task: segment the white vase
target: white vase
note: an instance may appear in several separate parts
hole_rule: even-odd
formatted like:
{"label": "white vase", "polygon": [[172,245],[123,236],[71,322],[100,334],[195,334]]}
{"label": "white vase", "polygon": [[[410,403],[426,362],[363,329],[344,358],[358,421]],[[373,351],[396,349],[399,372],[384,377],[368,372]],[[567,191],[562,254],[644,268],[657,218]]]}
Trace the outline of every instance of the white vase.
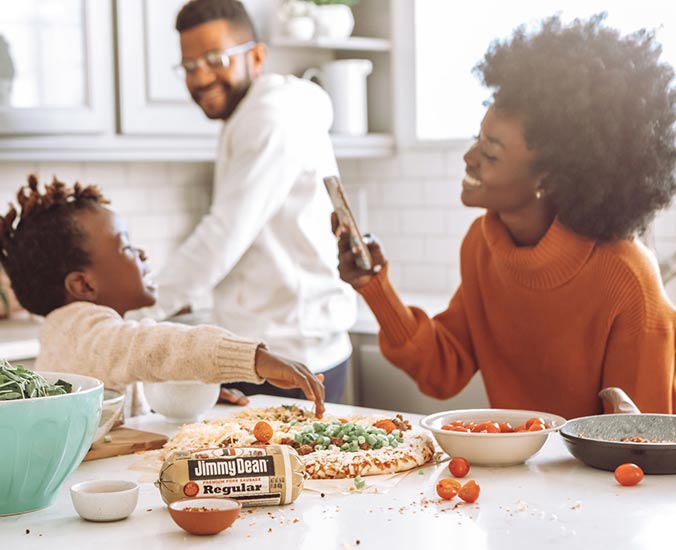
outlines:
{"label": "white vase", "polygon": [[308,16],[304,16],[300,17],[292,17],[283,22],[283,33],[290,38],[298,40],[308,40],[312,39],[315,33],[315,23],[313,18]]}
{"label": "white vase", "polygon": [[316,7],[314,15],[315,25],[316,26],[315,35],[320,38],[343,39],[350,36],[354,27],[354,18],[350,7],[342,4],[331,4],[327,5],[320,5]]}

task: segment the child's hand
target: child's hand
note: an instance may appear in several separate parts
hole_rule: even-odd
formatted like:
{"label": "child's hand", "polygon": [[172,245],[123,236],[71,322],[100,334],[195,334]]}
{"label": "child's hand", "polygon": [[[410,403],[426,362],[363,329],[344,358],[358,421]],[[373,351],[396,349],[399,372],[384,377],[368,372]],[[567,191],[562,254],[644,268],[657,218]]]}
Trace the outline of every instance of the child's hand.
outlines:
{"label": "child's hand", "polygon": [[301,388],[308,399],[315,402],[315,414],[320,419],[325,411],[324,402],[324,387],[321,379],[311,373],[307,367],[301,363],[281,358],[260,347],[256,351],[255,366],[256,372],[261,378],[265,378],[270,384],[282,388]]}

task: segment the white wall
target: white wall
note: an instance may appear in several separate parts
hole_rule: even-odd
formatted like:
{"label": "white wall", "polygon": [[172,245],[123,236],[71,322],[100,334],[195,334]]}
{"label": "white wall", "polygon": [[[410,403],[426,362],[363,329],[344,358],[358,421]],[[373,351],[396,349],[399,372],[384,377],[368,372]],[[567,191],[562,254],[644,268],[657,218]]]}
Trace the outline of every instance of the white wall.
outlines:
{"label": "white wall", "polygon": [[[460,143],[456,146],[407,150],[394,157],[377,159],[341,160],[339,165],[351,201],[364,231],[371,231],[381,239],[390,262],[392,276],[398,290],[405,292],[431,292],[451,295],[459,281],[458,263],[459,245],[470,224],[483,211],[464,207],[459,199],[464,167],[462,156],[469,143]],[[0,212],[5,213],[6,205],[30,171],[38,173],[41,183],[56,175],[65,182],[97,183],[112,201],[112,207],[123,215],[128,223],[134,243],[145,248],[154,266],[161,266],[173,248],[185,238],[208,207],[213,166],[209,163],[165,163],[161,162],[117,163],[6,163],[0,163]],[[661,258],[667,256],[676,249],[676,207],[659,215],[654,227],[654,243]]]}
{"label": "white wall", "polygon": [[133,244],[146,250],[152,264],[156,266],[162,265],[172,249],[186,237],[208,207],[211,189],[212,167],[210,163],[166,163],[162,162],[96,163],[5,163],[0,163],[0,213],[4,214],[7,210],[7,204],[10,200],[16,205],[15,195],[20,185],[25,184],[28,173],[36,173],[41,184],[51,180],[53,176],[70,185],[77,181],[83,184],[96,183],[112,202],[110,206],[126,219]]}

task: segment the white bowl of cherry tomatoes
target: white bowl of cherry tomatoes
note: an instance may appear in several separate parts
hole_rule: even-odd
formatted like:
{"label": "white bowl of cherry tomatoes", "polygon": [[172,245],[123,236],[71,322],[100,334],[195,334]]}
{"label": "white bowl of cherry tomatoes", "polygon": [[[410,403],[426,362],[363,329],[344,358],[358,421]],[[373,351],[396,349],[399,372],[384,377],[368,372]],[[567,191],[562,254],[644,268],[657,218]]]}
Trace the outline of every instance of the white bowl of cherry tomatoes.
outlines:
{"label": "white bowl of cherry tomatoes", "polygon": [[439,412],[425,417],[420,421],[421,426],[431,431],[442,449],[451,457],[462,457],[474,466],[509,466],[523,463],[540,450],[551,433],[555,432],[565,424],[566,420],[561,416],[538,411],[507,409],[467,409]]}

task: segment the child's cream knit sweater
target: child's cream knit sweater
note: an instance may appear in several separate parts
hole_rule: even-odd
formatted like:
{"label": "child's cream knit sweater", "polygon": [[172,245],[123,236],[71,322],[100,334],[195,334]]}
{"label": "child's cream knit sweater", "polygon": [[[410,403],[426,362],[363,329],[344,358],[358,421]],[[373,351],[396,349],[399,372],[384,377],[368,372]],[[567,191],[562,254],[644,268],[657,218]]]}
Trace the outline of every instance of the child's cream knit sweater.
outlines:
{"label": "child's cream knit sweater", "polygon": [[209,383],[243,381],[261,384],[264,380],[255,372],[255,353],[262,342],[240,338],[224,329],[211,325],[189,326],[167,322],[157,323],[148,319],[139,322],[123,320],[113,309],[86,302],[75,302],[55,310],[46,316],[40,335],[40,353],[35,366],[41,371],[68,372],[91,376],[102,380],[105,386],[127,392],[126,413],[132,415],[144,413],[144,402],[137,381],[200,380]]}

